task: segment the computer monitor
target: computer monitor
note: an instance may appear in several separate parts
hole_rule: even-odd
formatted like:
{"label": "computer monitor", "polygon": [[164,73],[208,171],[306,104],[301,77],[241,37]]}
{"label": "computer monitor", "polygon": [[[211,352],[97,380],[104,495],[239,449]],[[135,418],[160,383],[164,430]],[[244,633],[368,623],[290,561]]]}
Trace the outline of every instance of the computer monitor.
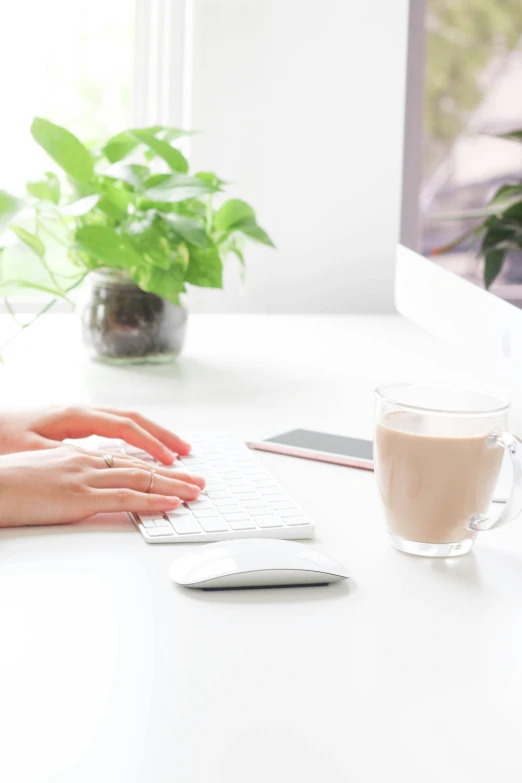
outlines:
{"label": "computer monitor", "polygon": [[397,311],[437,337],[464,344],[494,361],[506,371],[503,382],[513,386],[522,387],[522,310],[507,301],[447,269],[421,253],[420,218],[420,189],[421,185],[423,122],[425,42],[425,14],[430,0],[411,0],[410,5],[407,86],[404,144],[401,237],[396,256],[395,298]]}

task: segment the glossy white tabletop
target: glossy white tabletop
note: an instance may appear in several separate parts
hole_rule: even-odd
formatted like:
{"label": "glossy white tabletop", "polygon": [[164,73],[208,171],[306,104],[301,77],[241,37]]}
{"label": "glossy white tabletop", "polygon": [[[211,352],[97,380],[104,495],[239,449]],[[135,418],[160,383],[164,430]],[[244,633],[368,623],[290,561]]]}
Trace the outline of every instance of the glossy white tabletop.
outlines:
{"label": "glossy white tabletop", "polygon": [[[258,452],[258,457],[317,522],[316,546],[344,561],[354,574],[353,582],[326,587],[209,594],[177,588],[168,578],[169,564],[192,546],[147,546],[127,520],[116,515],[73,526],[0,531],[0,780],[10,783],[211,783],[379,783],[399,780],[403,783],[521,782],[522,770],[522,523],[482,535],[473,554],[448,562],[417,559],[393,551],[388,542],[372,473]],[[80,401],[137,408],[181,432],[196,426],[228,427],[245,437],[261,430],[279,430],[300,426],[370,438],[374,385],[390,379],[475,383],[482,372],[465,353],[426,337],[397,317],[193,316],[185,355],[177,365],[118,369],[90,363],[84,357],[74,317],[57,314],[24,335],[5,353],[6,366],[0,369],[0,386],[3,405]]]}

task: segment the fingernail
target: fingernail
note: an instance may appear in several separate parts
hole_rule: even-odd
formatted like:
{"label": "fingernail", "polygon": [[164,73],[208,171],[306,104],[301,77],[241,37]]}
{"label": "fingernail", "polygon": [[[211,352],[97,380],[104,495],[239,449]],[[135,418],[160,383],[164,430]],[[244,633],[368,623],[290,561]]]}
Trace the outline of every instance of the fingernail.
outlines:
{"label": "fingernail", "polygon": [[189,484],[188,486],[190,489],[198,494],[201,492],[201,488],[198,486],[193,484]]}
{"label": "fingernail", "polygon": [[167,503],[168,501],[169,508],[177,508],[181,504],[181,500],[178,498],[167,498]]}

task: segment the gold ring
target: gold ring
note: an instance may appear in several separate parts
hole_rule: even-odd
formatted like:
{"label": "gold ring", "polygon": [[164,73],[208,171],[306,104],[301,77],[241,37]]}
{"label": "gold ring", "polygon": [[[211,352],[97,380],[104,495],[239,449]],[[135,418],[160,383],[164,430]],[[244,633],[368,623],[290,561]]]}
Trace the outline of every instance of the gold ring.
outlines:
{"label": "gold ring", "polygon": [[108,468],[112,468],[114,465],[114,457],[110,454],[103,454],[102,457],[106,464]]}
{"label": "gold ring", "polygon": [[146,491],[146,493],[150,493],[153,488],[155,480],[156,471],[152,469],[150,472],[150,478],[149,485]]}

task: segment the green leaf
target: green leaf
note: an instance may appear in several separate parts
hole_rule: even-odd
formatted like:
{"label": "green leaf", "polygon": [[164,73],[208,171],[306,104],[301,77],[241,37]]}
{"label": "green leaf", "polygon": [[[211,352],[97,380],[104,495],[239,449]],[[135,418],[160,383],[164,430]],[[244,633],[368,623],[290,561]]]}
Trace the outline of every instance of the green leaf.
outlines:
{"label": "green leaf", "polygon": [[11,225],[10,228],[19,238],[26,245],[37,255],[41,258],[43,258],[45,254],[45,247],[42,241],[38,237],[19,226]]}
{"label": "green leaf", "polygon": [[16,214],[22,209],[24,205],[22,201],[5,191],[0,190],[0,231],[8,225]]}
{"label": "green leaf", "polygon": [[222,276],[223,272],[223,265],[216,247],[213,246],[206,249],[202,249],[194,247],[190,247],[190,258],[186,276],[187,282],[196,286],[214,288],[223,288],[223,282]]}
{"label": "green leaf", "polygon": [[510,132],[502,134],[498,134],[498,138],[500,138],[522,142],[522,130],[515,130]]}
{"label": "green leaf", "polygon": [[93,160],[89,151],[74,135],[67,130],[44,119],[36,117],[31,126],[31,132],[34,139],[65,172],[74,179],[84,181],[91,179],[93,172]]}
{"label": "green leaf", "polygon": [[206,248],[209,244],[209,239],[205,229],[204,223],[201,219],[173,213],[163,214],[163,218],[168,221],[181,236],[189,243],[201,248]]}
{"label": "green leaf", "polygon": [[96,194],[93,194],[80,199],[61,208],[61,212],[69,216],[78,217],[85,215],[89,212],[96,206],[100,199],[100,195]]}
{"label": "green leaf", "polygon": [[119,186],[110,182],[105,182],[103,186],[103,194],[97,205],[98,208],[114,220],[121,221],[127,217],[129,205],[132,203],[133,197],[129,191],[124,187]]}
{"label": "green leaf", "polygon": [[204,182],[212,187],[216,190],[220,190],[221,186],[227,184],[227,183],[219,178],[215,173],[211,172],[199,172],[195,174],[196,178],[200,179]]}
{"label": "green leaf", "polygon": [[106,158],[112,163],[120,161],[132,152],[140,143],[137,139],[131,137],[127,131],[124,131],[113,136],[105,145],[102,151]]}
{"label": "green leaf", "polygon": [[154,266],[139,266],[132,270],[133,279],[142,290],[149,292],[168,300],[175,304],[179,304],[179,294],[185,291],[183,265],[181,263],[171,266],[167,271]]}
{"label": "green leaf", "polygon": [[45,175],[46,179],[44,180],[32,181],[27,184],[27,189],[30,194],[39,199],[50,201],[55,204],[59,203],[61,187],[60,186],[60,181],[56,175],[52,172],[46,172]]}
{"label": "green leaf", "polygon": [[177,242],[171,242],[162,221],[154,216],[148,216],[144,219],[134,219],[121,226],[121,229],[138,253],[144,265],[152,265],[167,270],[177,258]]}
{"label": "green leaf", "polygon": [[194,135],[196,131],[189,131],[172,127],[162,126],[159,130],[156,135],[161,138],[168,142],[187,136]]}
{"label": "green leaf", "polygon": [[522,199],[522,185],[502,185],[495,193],[493,197],[490,200],[489,204],[508,201],[515,197]]}
{"label": "green leaf", "polygon": [[109,167],[105,173],[105,177],[125,182],[130,185],[136,190],[142,190],[144,181],[149,177],[150,173],[148,167],[137,164],[131,164],[115,163]]}
{"label": "green leaf", "polygon": [[174,128],[158,125],[145,128],[128,130],[117,134],[110,139],[103,148],[103,153],[108,160],[112,163],[118,162],[126,157],[137,148],[142,141],[139,138],[139,134],[146,133],[152,136],[159,136],[163,141],[168,142],[181,137],[188,135],[189,132]]}
{"label": "green leaf", "polygon": [[104,264],[116,268],[130,268],[140,264],[141,258],[139,254],[128,239],[115,231],[113,227],[98,225],[81,226],[74,234],[78,248],[86,252]]}
{"label": "green leaf", "polygon": [[466,210],[461,212],[437,213],[428,213],[429,218],[433,220],[453,220],[472,219],[493,216],[501,214],[507,209],[511,207],[515,204],[522,201],[522,195],[517,195],[502,201],[496,201],[480,208]]}
{"label": "green leaf", "polygon": [[130,132],[132,136],[150,148],[153,152],[164,160],[168,164],[172,171],[184,173],[188,172],[188,163],[186,159],[179,150],[171,146],[168,142],[158,139],[151,133],[145,130],[134,130]]}
{"label": "green leaf", "polygon": [[486,289],[488,289],[501,271],[505,259],[506,249],[499,249],[493,248],[484,253],[484,282]]}
{"label": "green leaf", "polygon": [[177,173],[171,175],[159,185],[149,188],[145,191],[144,196],[154,202],[177,203],[189,199],[196,198],[209,193],[216,192],[214,188],[198,179],[184,174]]}
{"label": "green leaf", "polygon": [[522,220],[522,197],[519,196],[520,200],[505,210],[502,215],[502,221],[508,221],[512,220],[516,223],[520,223]]}
{"label": "green leaf", "polygon": [[144,179],[143,185],[146,190],[156,187],[170,180],[172,175],[168,173],[159,173],[149,176],[145,181]]}
{"label": "green leaf", "polygon": [[274,248],[275,245],[265,231],[254,221],[247,219],[240,221],[233,226],[233,230],[241,232],[250,238],[258,242]]}
{"label": "green leaf", "polygon": [[497,218],[492,217],[487,220],[485,225],[486,229],[481,242],[481,253],[484,254],[485,252],[498,246],[502,243],[511,241],[515,236],[515,232],[505,226],[502,221]]}
{"label": "green leaf", "polygon": [[230,199],[223,204],[214,215],[214,224],[217,230],[233,230],[236,224],[241,221],[250,219],[255,225],[255,213],[252,207],[242,200],[236,199]]}

